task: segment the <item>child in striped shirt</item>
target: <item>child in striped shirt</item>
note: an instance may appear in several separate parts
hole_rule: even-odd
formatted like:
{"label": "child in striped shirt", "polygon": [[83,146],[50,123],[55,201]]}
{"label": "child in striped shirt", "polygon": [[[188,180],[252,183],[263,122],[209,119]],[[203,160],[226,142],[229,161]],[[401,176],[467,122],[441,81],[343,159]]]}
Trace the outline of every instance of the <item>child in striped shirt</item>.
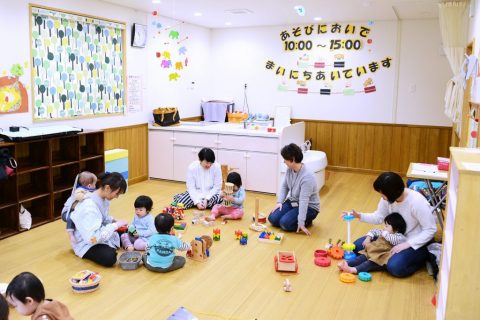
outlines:
{"label": "child in striped shirt", "polygon": [[364,244],[365,249],[359,252],[360,254],[356,258],[346,262],[345,260],[338,264],[338,267],[341,271],[354,274],[361,272],[376,271],[382,270],[391,256],[391,249],[395,246],[406,241],[407,239],[404,234],[406,231],[406,223],[402,216],[399,213],[395,212],[386,216],[384,220],[384,226],[383,230],[377,229],[373,229],[368,232]]}

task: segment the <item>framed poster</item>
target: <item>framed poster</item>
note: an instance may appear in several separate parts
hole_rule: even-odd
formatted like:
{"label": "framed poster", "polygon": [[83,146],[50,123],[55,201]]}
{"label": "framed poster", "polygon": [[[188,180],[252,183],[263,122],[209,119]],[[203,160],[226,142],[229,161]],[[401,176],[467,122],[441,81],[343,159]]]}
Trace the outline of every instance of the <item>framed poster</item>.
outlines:
{"label": "framed poster", "polygon": [[92,117],[110,115],[123,115],[125,111],[125,23],[34,5],[30,5],[30,35],[32,71],[31,75],[32,105],[33,121],[78,119],[84,117]]}

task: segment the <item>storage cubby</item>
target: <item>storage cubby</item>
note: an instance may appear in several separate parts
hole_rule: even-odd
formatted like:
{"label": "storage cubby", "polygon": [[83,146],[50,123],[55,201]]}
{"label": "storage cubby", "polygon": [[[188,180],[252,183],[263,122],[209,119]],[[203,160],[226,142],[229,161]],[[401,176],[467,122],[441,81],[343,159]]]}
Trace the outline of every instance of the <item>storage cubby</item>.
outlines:
{"label": "storage cubby", "polygon": [[52,167],[53,189],[53,193],[66,190],[73,188],[74,181],[76,176],[80,171],[78,162],[67,165]]}
{"label": "storage cubby", "polygon": [[79,141],[78,137],[74,136],[64,137],[50,140],[50,145],[52,157],[52,165],[54,166],[71,163],[71,162],[75,162],[79,160],[79,154],[78,150],[79,146]]}
{"label": "storage cubby", "polygon": [[0,209],[5,206],[7,206],[18,203],[17,202],[16,181],[16,175],[15,175],[8,177],[8,179],[0,181]]}
{"label": "storage cubby", "polygon": [[15,234],[19,232],[19,206],[15,202],[15,204],[1,208],[0,209],[0,238],[8,237],[9,236]]}
{"label": "storage cubby", "polygon": [[51,192],[49,180],[50,180],[49,174],[51,169],[46,169],[38,170],[20,174],[17,175],[17,181],[19,197],[19,202],[27,201],[35,198],[42,197],[49,194]]}
{"label": "storage cubby", "polygon": [[80,136],[80,158],[81,160],[104,156],[104,138],[102,133],[102,135],[87,133]]}
{"label": "storage cubby", "polygon": [[93,159],[82,161],[80,161],[80,172],[85,171],[89,171],[93,173],[98,176],[99,174],[104,172],[105,168],[104,156],[101,157],[98,157]]}
{"label": "storage cubby", "polygon": [[40,170],[49,167],[50,163],[50,155],[49,144],[48,140],[42,140],[40,141],[34,141],[17,143],[15,146],[15,156],[17,163],[17,173],[26,172],[34,170]]}
{"label": "storage cubby", "polygon": [[0,148],[8,148],[12,156],[17,160],[18,166],[15,174],[0,182],[0,239],[19,233],[19,213],[21,204],[32,214],[32,228],[58,219],[65,202],[71,194],[76,175],[85,170],[91,171],[97,175],[104,172],[104,131],[90,131],[74,135],[48,138],[18,142],[0,142]]}
{"label": "storage cubby", "polygon": [[69,190],[67,190],[59,192],[54,193],[53,204],[53,216],[55,219],[60,217],[61,216],[61,212],[63,208],[65,203],[72,193],[72,188]]}
{"label": "storage cubby", "polygon": [[52,217],[50,216],[51,208],[50,201],[50,197],[51,196],[47,195],[42,197],[31,200],[22,202],[23,207],[30,212],[32,219],[32,227],[34,227],[51,221]]}

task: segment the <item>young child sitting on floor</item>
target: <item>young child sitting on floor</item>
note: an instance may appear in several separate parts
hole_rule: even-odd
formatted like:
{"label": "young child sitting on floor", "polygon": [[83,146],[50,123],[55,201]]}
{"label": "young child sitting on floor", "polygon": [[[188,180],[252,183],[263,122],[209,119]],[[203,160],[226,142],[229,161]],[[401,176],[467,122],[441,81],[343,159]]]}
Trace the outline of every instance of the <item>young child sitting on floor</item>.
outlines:
{"label": "young child sitting on floor", "polygon": [[128,231],[121,235],[121,241],[122,247],[129,251],[138,250],[142,251],[146,248],[149,238],[156,233],[156,230],[153,217],[150,213],[154,204],[150,197],[142,195],[137,198],[134,203],[135,211],[135,215],[133,221],[129,226]]}
{"label": "young child sitting on floor", "polygon": [[170,214],[160,213],[155,218],[155,226],[158,233],[150,237],[146,251],[148,252],[143,257],[143,261],[146,268],[151,271],[164,273],[178,269],[183,267],[186,261],[185,257],[175,255],[175,249],[183,251],[189,250],[191,248],[190,244],[184,242],[177,237],[171,234],[174,224],[174,219]]}
{"label": "young child sitting on floor", "polygon": [[[361,254],[354,259],[349,261],[343,261],[338,264],[338,268],[344,272],[356,274],[360,272],[377,271],[382,270],[391,256],[391,251],[392,247],[406,241],[407,240],[404,234],[406,231],[406,223],[402,216],[399,213],[395,212],[386,216],[384,220],[384,230],[373,229],[368,232],[364,243],[365,250],[360,251]],[[377,240],[372,241],[375,237]]]}
{"label": "young child sitting on floor", "polygon": [[241,219],[244,213],[243,208],[243,203],[245,199],[245,190],[242,186],[242,182],[240,174],[236,172],[230,172],[227,177],[226,182],[233,184],[233,192],[234,192],[231,196],[222,194],[223,199],[231,203],[230,207],[223,204],[217,204],[212,208],[210,216],[205,219],[208,221],[214,221],[220,215],[222,220],[226,220],[230,219],[232,220]]}
{"label": "young child sitting on floor", "polygon": [[77,203],[81,201],[85,198],[88,193],[95,191],[97,179],[96,175],[88,171],[83,171],[76,176],[71,196],[67,200],[65,203],[61,213],[62,220],[66,222],[66,229],[69,236],[70,241],[73,246],[76,242],[74,235],[75,226],[73,222],[70,217],[71,213],[74,209]]}
{"label": "young child sitting on floor", "polygon": [[40,280],[33,274],[29,272],[23,272],[16,276],[15,276],[6,289],[6,297],[8,301],[16,310],[20,315],[27,316],[31,315],[31,320],[39,320],[43,319],[54,320],[68,320],[73,319],[65,305],[58,301],[49,299],[45,299],[45,290]]}

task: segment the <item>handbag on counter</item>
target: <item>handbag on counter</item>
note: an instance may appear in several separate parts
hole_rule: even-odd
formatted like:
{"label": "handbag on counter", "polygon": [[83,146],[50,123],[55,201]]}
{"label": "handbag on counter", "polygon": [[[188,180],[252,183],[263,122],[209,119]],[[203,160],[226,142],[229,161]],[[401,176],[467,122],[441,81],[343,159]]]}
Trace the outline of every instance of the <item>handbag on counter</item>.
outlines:
{"label": "handbag on counter", "polygon": [[158,108],[153,110],[153,114],[155,125],[164,126],[168,126],[179,123],[180,122],[180,118],[179,113],[177,108],[173,107],[171,108]]}

